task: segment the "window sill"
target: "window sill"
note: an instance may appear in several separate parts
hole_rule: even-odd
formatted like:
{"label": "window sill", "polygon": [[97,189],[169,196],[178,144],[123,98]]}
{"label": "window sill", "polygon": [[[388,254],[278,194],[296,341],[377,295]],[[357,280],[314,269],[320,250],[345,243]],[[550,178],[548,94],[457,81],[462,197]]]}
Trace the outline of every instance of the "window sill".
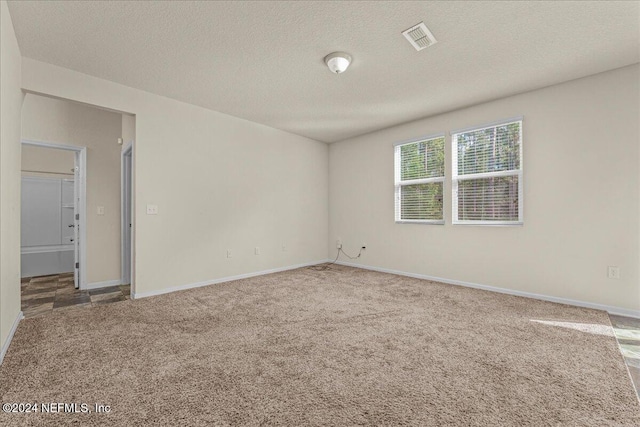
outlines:
{"label": "window sill", "polygon": [[455,225],[478,226],[510,227],[511,226],[523,226],[523,221],[511,221],[507,222],[501,221],[453,221],[452,224]]}
{"label": "window sill", "polygon": [[446,221],[442,220],[396,220],[395,223],[398,224],[423,224],[440,225],[444,225]]}

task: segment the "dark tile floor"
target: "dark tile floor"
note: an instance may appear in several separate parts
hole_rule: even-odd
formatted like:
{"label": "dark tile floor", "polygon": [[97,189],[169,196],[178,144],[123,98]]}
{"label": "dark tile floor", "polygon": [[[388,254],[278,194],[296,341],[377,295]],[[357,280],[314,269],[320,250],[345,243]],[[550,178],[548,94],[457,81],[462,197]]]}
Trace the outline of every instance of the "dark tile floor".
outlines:
{"label": "dark tile floor", "polygon": [[637,393],[640,399],[640,319],[633,318],[614,315],[609,315],[610,319],[623,356],[629,370],[629,372]]}
{"label": "dark tile floor", "polygon": [[22,299],[22,310],[25,317],[30,318],[46,314],[53,311],[77,309],[126,300],[130,298],[130,285],[122,285],[103,288],[88,291],[75,289],[72,272],[58,275],[42,276],[22,279],[21,287]]}

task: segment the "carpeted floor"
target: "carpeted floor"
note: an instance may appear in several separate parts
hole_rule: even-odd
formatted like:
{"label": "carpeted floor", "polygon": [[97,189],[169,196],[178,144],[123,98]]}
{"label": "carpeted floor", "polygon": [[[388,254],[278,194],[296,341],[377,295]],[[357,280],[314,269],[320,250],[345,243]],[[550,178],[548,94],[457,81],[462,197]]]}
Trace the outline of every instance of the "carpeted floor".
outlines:
{"label": "carpeted floor", "polygon": [[1,402],[46,402],[107,404],[112,412],[84,414],[0,414],[0,425],[282,425],[559,426],[640,426],[640,409],[606,314],[602,312],[334,265],[331,270],[301,269],[139,300],[115,303],[86,310],[62,312],[22,321],[0,371]]}

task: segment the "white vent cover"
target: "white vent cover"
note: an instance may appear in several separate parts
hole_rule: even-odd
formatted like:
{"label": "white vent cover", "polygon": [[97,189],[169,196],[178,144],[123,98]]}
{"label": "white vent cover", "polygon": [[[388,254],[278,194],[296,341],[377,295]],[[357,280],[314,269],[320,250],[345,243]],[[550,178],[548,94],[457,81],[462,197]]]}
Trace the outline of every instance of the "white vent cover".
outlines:
{"label": "white vent cover", "polygon": [[437,41],[434,36],[426,26],[424,22],[420,22],[420,23],[402,32],[405,37],[417,51],[422,50],[438,42]]}

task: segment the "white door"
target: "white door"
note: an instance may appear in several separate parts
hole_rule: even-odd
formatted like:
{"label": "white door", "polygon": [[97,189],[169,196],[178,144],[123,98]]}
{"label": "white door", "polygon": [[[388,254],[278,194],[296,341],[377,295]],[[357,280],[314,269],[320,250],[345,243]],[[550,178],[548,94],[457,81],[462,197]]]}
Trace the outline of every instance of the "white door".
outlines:
{"label": "white door", "polygon": [[80,153],[76,151],[75,155],[74,178],[74,202],[73,213],[74,235],[73,239],[74,247],[74,285],[76,289],[79,289],[80,283],[79,275],[80,267],[80,244],[84,242],[79,241],[80,233],[79,229],[80,225],[79,216],[80,218],[80,190],[81,180],[79,162],[80,164]]}
{"label": "white door", "polygon": [[122,246],[122,284],[131,284],[131,259],[132,241],[131,242],[132,233],[132,149],[130,148],[123,151],[122,156]]}

